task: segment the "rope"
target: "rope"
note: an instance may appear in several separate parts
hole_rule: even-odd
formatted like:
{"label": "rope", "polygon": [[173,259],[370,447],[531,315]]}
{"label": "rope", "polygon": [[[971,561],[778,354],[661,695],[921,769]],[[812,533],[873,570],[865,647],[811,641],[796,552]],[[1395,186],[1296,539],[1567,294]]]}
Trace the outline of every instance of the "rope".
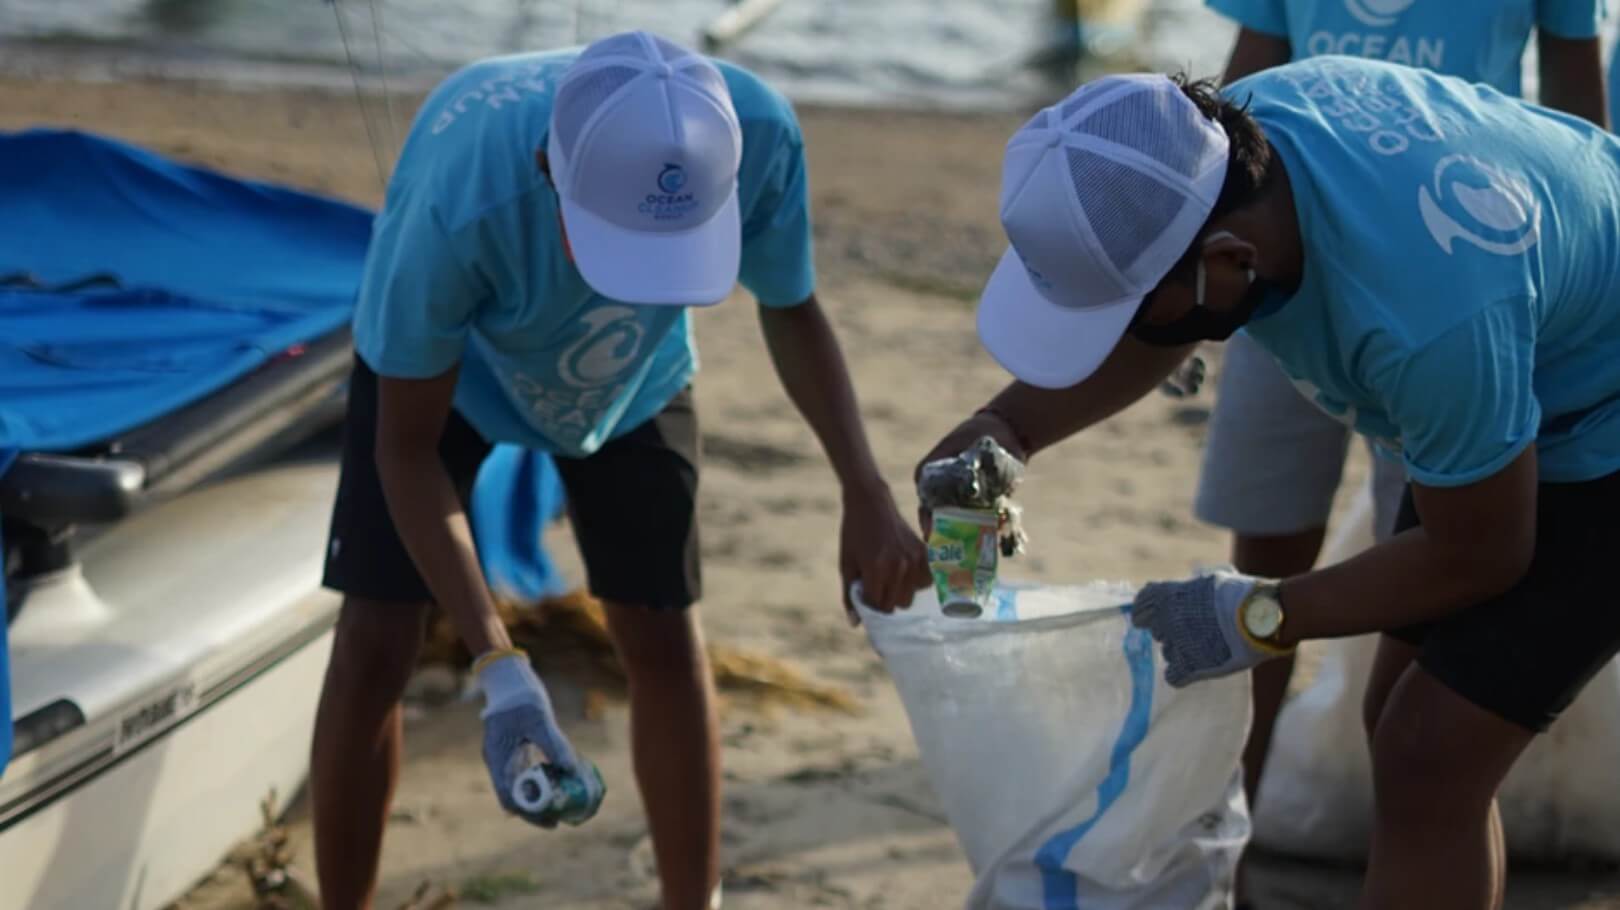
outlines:
{"label": "rope", "polygon": [[328,0],[333,9],[345,55],[350,71],[356,98],[359,105],[366,131],[373,155],[380,186],[385,194],[387,190],[387,177],[376,135],[370,117],[367,113],[360,78],[359,68],[355,60],[348,34],[347,23],[337,0]]}
{"label": "rope", "polygon": [[394,109],[392,92],[389,86],[383,48],[384,32],[379,0],[369,0],[377,57],[377,64],[385,100],[387,118],[389,129],[389,148],[396,148],[399,141],[399,134]]}

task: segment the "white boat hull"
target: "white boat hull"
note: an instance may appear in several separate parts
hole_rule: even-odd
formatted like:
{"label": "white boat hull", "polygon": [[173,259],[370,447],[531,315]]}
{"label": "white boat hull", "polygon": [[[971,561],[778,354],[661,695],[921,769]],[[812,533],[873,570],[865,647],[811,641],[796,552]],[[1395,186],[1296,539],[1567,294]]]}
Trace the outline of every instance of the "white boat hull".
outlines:
{"label": "white boat hull", "polygon": [[0,782],[0,910],[76,910],[165,908],[216,867],[233,846],[261,827],[260,801],[274,789],[284,804],[305,781],[315,709],[332,638],[338,598],[318,585],[336,470],[329,460],[272,466],[215,484],[138,515],[90,542],[82,551],[83,579],[72,573],[36,585],[11,629],[14,712],[19,724],[18,754]]}

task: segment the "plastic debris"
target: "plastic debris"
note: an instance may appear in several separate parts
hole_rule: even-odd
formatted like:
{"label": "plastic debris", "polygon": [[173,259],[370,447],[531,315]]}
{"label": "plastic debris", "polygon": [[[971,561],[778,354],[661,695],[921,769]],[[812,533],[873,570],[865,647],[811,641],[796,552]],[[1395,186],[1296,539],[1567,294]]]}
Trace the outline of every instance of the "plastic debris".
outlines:
{"label": "plastic debris", "polygon": [[1010,499],[1024,475],[1026,466],[991,437],[985,436],[959,455],[930,462],[923,466],[918,481],[918,498],[925,509],[956,508],[994,510],[1000,515],[999,538],[1002,556],[1011,557],[1024,552],[1028,539],[1022,525],[1022,508]]}

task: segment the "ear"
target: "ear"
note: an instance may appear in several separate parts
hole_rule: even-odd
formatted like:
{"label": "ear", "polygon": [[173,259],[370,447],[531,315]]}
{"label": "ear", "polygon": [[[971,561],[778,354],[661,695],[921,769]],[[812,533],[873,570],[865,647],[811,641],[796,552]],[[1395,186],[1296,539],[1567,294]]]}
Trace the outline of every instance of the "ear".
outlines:
{"label": "ear", "polygon": [[1258,250],[1254,245],[1224,230],[1216,230],[1206,238],[1202,253],[1207,266],[1225,265],[1241,271],[1253,270],[1258,259]]}

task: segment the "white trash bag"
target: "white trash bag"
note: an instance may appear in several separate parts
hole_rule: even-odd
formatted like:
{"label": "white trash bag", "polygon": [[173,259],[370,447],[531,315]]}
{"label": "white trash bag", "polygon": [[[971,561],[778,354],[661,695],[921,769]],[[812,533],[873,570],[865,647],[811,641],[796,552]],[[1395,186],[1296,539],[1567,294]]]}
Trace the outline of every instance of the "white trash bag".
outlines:
{"label": "white trash bag", "polygon": [[[1362,700],[1379,637],[1375,634],[1319,643],[1322,664],[1310,686],[1283,706],[1274,734],[1255,813],[1255,843],[1276,852],[1309,858],[1358,861],[1366,857],[1372,829],[1371,769],[1362,722]],[[1520,858],[1556,860],[1577,856],[1620,861],[1620,790],[1614,770],[1620,766],[1620,664],[1612,662],[1598,674],[1546,734],[1536,738],[1507,777],[1499,797],[1509,855]],[[1371,495],[1364,489],[1357,494],[1345,519],[1329,541],[1320,564],[1325,566],[1345,561],[1373,544]]]}
{"label": "white trash bag", "polygon": [[919,593],[911,608],[886,615],[858,607],[872,643],[883,658],[902,698],[923,766],[977,878],[964,907],[1003,910],[1136,910],[1212,910],[1231,907],[1234,867],[1250,831],[1238,768],[1250,720],[1249,682],[1246,673],[1174,691],[1163,680],[1163,663],[1149,633],[1132,627],[1124,611],[1135,593],[1120,585],[1095,584],[1071,587],[997,586],[996,608],[973,620],[943,615],[933,589]]}

